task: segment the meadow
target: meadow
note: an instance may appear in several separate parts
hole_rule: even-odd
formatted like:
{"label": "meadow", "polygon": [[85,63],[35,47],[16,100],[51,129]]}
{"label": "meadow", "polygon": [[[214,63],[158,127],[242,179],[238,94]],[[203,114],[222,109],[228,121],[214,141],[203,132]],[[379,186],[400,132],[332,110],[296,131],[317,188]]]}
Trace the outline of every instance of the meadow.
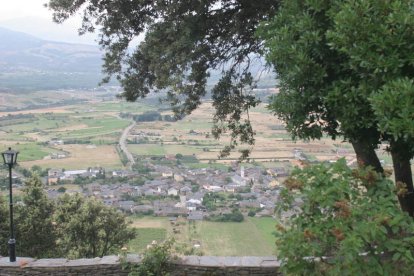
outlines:
{"label": "meadow", "polygon": [[168,238],[174,238],[176,249],[183,249],[188,252],[194,253],[191,249],[195,244],[199,244],[200,248],[195,251],[197,254],[220,256],[263,256],[274,255],[276,251],[274,232],[276,222],[273,218],[267,217],[264,218],[248,217],[242,223],[230,222],[220,222],[200,221],[190,222],[185,219],[179,217],[173,225],[167,218],[159,217],[140,217],[131,216],[132,223],[131,227],[135,227],[137,232],[137,237],[131,241],[128,247],[130,252],[143,252],[148,244],[155,240],[159,242]]}

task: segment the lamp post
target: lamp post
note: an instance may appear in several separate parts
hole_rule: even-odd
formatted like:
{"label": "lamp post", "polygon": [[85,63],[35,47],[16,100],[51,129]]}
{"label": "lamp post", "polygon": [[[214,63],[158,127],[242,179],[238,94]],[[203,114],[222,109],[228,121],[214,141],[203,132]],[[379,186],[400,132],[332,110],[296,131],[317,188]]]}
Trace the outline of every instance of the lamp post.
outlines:
{"label": "lamp post", "polygon": [[8,242],[9,252],[9,258],[10,262],[15,262],[16,260],[15,245],[16,242],[14,236],[13,210],[12,188],[12,167],[16,164],[18,153],[18,151],[15,151],[10,148],[6,151],[2,152],[2,153],[4,164],[8,166],[9,170],[9,198],[10,220],[10,238]]}

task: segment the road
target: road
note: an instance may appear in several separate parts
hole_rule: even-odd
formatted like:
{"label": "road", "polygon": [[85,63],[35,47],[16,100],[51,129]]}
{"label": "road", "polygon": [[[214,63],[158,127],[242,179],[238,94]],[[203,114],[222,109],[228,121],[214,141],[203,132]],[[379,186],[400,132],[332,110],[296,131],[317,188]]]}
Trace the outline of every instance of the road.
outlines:
{"label": "road", "polygon": [[124,130],[121,136],[119,141],[120,149],[123,151],[127,158],[129,162],[128,162],[130,167],[131,166],[135,164],[135,161],[130,151],[128,150],[126,141],[130,131],[131,131],[131,129],[135,127],[136,123],[137,122],[134,122],[125,129]]}

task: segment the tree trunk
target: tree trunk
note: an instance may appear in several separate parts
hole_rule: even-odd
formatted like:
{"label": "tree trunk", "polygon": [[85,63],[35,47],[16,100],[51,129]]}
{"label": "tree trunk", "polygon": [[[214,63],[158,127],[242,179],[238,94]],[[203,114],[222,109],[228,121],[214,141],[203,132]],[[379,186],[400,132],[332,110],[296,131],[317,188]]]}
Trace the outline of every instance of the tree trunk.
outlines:
{"label": "tree trunk", "polygon": [[403,145],[394,142],[390,144],[391,146],[391,154],[392,158],[396,184],[401,183],[405,184],[408,192],[398,196],[398,197],[402,210],[408,212],[410,216],[414,217],[414,193],[412,173],[410,161],[411,157],[407,152],[407,148]]}
{"label": "tree trunk", "polygon": [[356,154],[357,160],[359,165],[362,166],[371,166],[376,172],[383,173],[383,169],[381,164],[375,151],[375,148],[370,144],[366,142],[362,141],[351,141],[353,147]]}

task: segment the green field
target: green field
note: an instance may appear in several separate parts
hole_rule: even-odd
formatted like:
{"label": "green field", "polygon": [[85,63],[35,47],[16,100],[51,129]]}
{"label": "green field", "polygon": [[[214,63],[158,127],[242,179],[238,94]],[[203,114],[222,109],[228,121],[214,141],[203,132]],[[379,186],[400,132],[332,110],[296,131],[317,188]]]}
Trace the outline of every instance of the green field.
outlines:
{"label": "green field", "polygon": [[[205,221],[189,222],[184,219],[180,219],[173,225],[168,222],[167,218],[146,217],[140,218],[133,217],[134,226],[139,227],[138,232],[138,237],[131,242],[129,246],[131,252],[143,250],[152,240],[160,241],[166,232],[166,237],[174,238],[176,247],[183,247],[183,245],[190,249],[194,243],[201,244],[200,251],[203,255],[228,256],[266,256],[275,254],[275,238],[273,234],[275,222],[274,218],[253,218],[247,217],[244,222],[240,223],[232,222],[215,222]],[[173,228],[176,230],[174,234]]]}
{"label": "green field", "polygon": [[15,150],[19,151],[18,161],[21,162],[26,161],[30,161],[43,159],[43,158],[51,153],[58,152],[58,150],[53,149],[34,143],[17,144],[12,146],[2,142],[0,142],[1,149],[5,149],[10,146],[11,147]]}
{"label": "green field", "polygon": [[185,155],[197,154],[202,152],[202,147],[198,146],[186,145],[169,145],[163,144],[165,145],[157,144],[128,144],[128,148],[133,154],[142,155],[174,155],[178,153]]}
{"label": "green field", "polygon": [[137,228],[136,231],[136,238],[129,243],[128,245],[129,251],[133,252],[142,253],[144,252],[148,244],[151,244],[155,239],[157,242],[161,242],[165,240],[167,235],[167,230],[162,228]]}
{"label": "green field", "polygon": [[[112,153],[107,147],[103,151],[106,155],[101,157],[105,162],[93,157],[86,160],[81,148],[77,147],[71,148],[66,146],[66,141],[70,144],[77,143],[81,144],[88,143],[98,145],[112,145],[118,143],[122,131],[131,123],[130,119],[119,118],[119,111],[138,112],[149,110],[151,106],[139,103],[109,102],[90,102],[92,103],[41,109],[29,110],[16,112],[0,121],[0,145],[4,148],[11,147],[20,151],[19,162],[28,162],[27,167],[38,163],[42,167],[57,167],[78,168],[80,164],[94,166],[98,164],[107,165],[114,169],[122,168],[118,155]],[[68,157],[59,160],[43,159],[52,153],[66,151]],[[49,146],[48,141],[55,138],[65,140],[65,146]],[[4,112],[3,117],[8,115]]]}

